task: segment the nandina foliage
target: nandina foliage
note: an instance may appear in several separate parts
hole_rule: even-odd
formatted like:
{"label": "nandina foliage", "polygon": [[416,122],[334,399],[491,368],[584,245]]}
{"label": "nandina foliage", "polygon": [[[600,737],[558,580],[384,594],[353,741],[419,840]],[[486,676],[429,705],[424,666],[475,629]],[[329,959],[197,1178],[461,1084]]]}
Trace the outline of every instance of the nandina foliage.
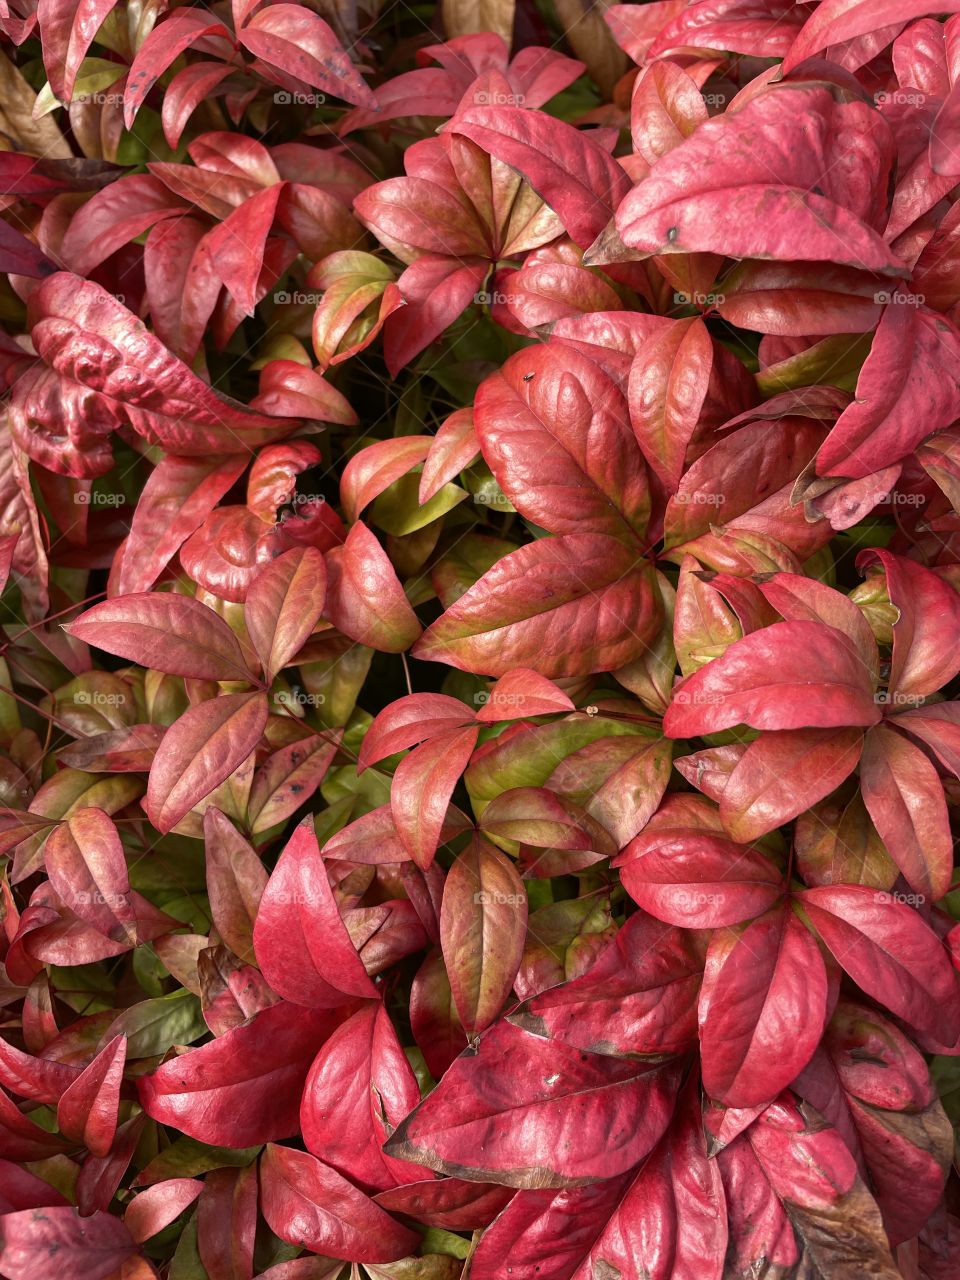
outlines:
{"label": "nandina foliage", "polygon": [[434,5],[9,0],[0,15],[1,372],[0,599],[0,1276],[17,1280],[947,1280],[960,1276],[960,897],[953,838],[960,792],[960,0],[668,0],[626,5],[450,0]]}

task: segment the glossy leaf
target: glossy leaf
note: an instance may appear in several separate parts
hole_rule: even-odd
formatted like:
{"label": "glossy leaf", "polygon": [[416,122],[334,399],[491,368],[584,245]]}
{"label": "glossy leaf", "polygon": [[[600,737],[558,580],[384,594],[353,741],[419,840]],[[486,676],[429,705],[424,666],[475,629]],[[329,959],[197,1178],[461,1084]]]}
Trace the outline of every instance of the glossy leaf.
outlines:
{"label": "glossy leaf", "polygon": [[322,554],[314,547],[302,547],[285,553],[259,573],[247,591],[244,609],[244,618],[250,637],[268,680],[296,656],[320,619],[326,594],[326,570]]}
{"label": "glossy leaf", "polygon": [[677,1071],[673,1065],[651,1068],[636,1062],[577,1051],[559,1041],[549,1041],[502,1022],[481,1038],[476,1050],[464,1053],[446,1074],[441,1085],[404,1121],[386,1147],[388,1154],[410,1159],[451,1175],[530,1188],[571,1185],[624,1171],[648,1153],[664,1131],[672,1110]]}
{"label": "glossy leaf", "polygon": [[354,1262],[388,1262],[411,1253],[419,1241],[416,1233],[403,1226],[337,1172],[308,1153],[272,1145],[267,1147],[261,1161],[261,1208],[268,1225],[280,1238],[318,1253],[332,1254]]}
{"label": "glossy leaf", "polygon": [[[594,534],[569,534],[532,543],[504,557],[435,622],[415,645],[414,656],[440,661],[459,668],[499,676],[518,666],[529,666],[548,677],[576,675],[623,665],[641,653],[658,628],[660,603],[648,567],[616,539]],[[630,629],[625,630],[620,620],[630,618]]]}
{"label": "glossy leaf", "polygon": [[107,601],[88,610],[70,626],[70,633],[78,639],[148,667],[198,679],[229,680],[249,678],[239,643],[231,630],[209,607],[188,596],[147,592],[125,596],[120,601]]}
{"label": "glossy leaf", "polygon": [[166,733],[152,764],[145,805],[154,824],[162,832],[171,830],[201,800],[212,792],[251,754],[262,734],[268,711],[265,694],[250,692],[216,697],[192,707]]}
{"label": "glossy leaf", "polygon": [[319,1048],[342,1020],[342,1013],[308,1009],[282,1001],[205,1045],[168,1060],[153,1071],[138,1078],[137,1084],[141,1105],[150,1117],[206,1144],[240,1147],[288,1137],[298,1132],[300,1094],[310,1066]]}
{"label": "glossy leaf", "polygon": [[307,1149],[357,1183],[380,1189],[407,1183],[425,1175],[421,1169],[383,1156],[381,1147],[402,1119],[420,1102],[420,1089],[384,1007],[373,1003],[357,1012],[335,1031],[313,1062],[304,1087],[300,1113],[301,1129]]}
{"label": "glossy leaf", "polygon": [[335,1008],[357,998],[374,997],[376,993],[342,921],[311,824],[307,820],[296,829],[281,856],[261,897],[253,932],[253,944],[260,968],[275,991],[286,999],[311,1008]]}
{"label": "glossy leaf", "polygon": [[842,967],[862,990],[913,1026],[952,1043],[960,1032],[960,1010],[956,997],[956,980],[938,938],[912,907],[894,899],[890,894],[864,886],[842,885],[805,889],[799,897],[805,912]]}
{"label": "glossy leaf", "polygon": [[522,880],[511,862],[488,841],[478,836],[458,856],[445,880],[440,916],[441,947],[460,1023],[469,1035],[483,1030],[495,1020],[508,996],[519,966],[527,923],[527,898]]}
{"label": "glossy leaf", "polygon": [[709,946],[699,1007],[699,1017],[704,1086],[709,1094],[731,1107],[751,1107],[767,1102],[799,1074],[815,1050],[827,1020],[828,982],[826,968],[814,937],[788,907],[780,905],[743,928],[715,934]]}

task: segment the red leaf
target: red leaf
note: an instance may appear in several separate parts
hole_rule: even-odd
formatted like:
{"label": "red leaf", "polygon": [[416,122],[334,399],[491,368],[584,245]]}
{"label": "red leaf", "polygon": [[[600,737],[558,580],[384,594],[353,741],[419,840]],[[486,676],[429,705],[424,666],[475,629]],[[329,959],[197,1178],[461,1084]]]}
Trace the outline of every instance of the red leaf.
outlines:
{"label": "red leaf", "polygon": [[346,519],[352,522],[357,519],[365,507],[396,481],[424,461],[431,446],[431,436],[401,436],[369,445],[356,454],[347,462],[340,479],[341,500]]}
{"label": "red leaf", "polygon": [[866,735],[860,769],[861,788],[865,805],[887,850],[913,890],[932,902],[941,899],[949,890],[953,873],[953,840],[944,792],[937,770],[923,751],[892,727],[893,722],[876,726]]}
{"label": "red leaf", "polygon": [[856,767],[861,755],[864,738],[861,729],[799,729],[782,732],[766,732],[748,746],[729,776],[720,801],[720,813],[726,830],[735,839],[744,843],[761,837],[812,807],[842,783]]}
{"label": "red leaf", "polygon": [[151,767],[145,806],[152,823],[160,832],[168,832],[205,797],[230,776],[255,748],[264,730],[268,713],[267,699],[263,693],[249,692],[215,697],[190,708],[166,733]]}
{"label": "red leaf", "polygon": [[247,460],[245,456],[205,459],[182,458],[170,455],[163,458],[151,473],[141,493],[134,514],[120,569],[115,593],[122,596],[149,591],[169,561],[186,539],[199,527],[244,470]]}
{"label": "red leaf", "polygon": [[384,1156],[381,1147],[402,1119],[421,1101],[418,1084],[384,1006],[372,1003],[358,1011],[333,1033],[314,1061],[305,1084],[299,1113],[305,1147],[355,1182],[380,1190],[426,1176],[419,1168]]}
{"label": "red leaf", "polygon": [[87,610],[65,628],[75,638],[147,667],[197,679],[224,680],[251,679],[238,639],[230,628],[211,608],[192,597],[165,592],[145,592],[105,601]]}
{"label": "red leaf", "polygon": [[141,1105],[150,1117],[204,1143],[238,1148],[288,1137],[298,1132],[300,1095],[309,1067],[319,1048],[343,1019],[344,1011],[310,1010],[283,1001],[258,1013],[255,1017],[205,1045],[171,1059],[137,1080]]}
{"label": "red leaf", "polygon": [[0,1090],[0,1148],[5,1158],[18,1162],[28,1162],[46,1160],[52,1156],[62,1154],[71,1149],[71,1145],[41,1127],[21,1112],[7,1094]]}
{"label": "red leaf", "polygon": [[163,1230],[197,1199],[204,1184],[197,1179],[184,1177],[164,1180],[137,1193],[127,1206],[123,1219],[134,1240],[140,1243]]}
{"label": "red leaf", "polygon": [[318,623],[323,609],[326,590],[326,568],[322,554],[314,546],[293,549],[280,556],[258,574],[248,589],[244,606],[244,619],[252,642],[263,667],[265,679],[269,681],[296,656]]}
{"label": "red leaf", "polygon": [[699,1280],[722,1280],[727,1241],[726,1204],[720,1173],[716,1162],[707,1158],[699,1105],[699,1090],[688,1088],[670,1128],[624,1193],[584,1261],[573,1274],[573,1280],[591,1280],[607,1267],[623,1276],[697,1276]]}
{"label": "red leaf", "polygon": [[547,859],[555,851],[587,852],[591,855],[586,865],[612,855],[616,850],[616,845],[609,833],[574,802],[558,795],[548,788],[519,787],[506,790],[496,796],[485,806],[480,824],[482,830],[494,838],[548,850]]}
{"label": "red leaf", "polygon": [[786,1275],[798,1261],[800,1253],[792,1226],[779,1197],[774,1193],[747,1138],[743,1137],[724,1147],[716,1157],[723,1181],[727,1204],[729,1239],[728,1249],[732,1264],[739,1270],[740,1275],[749,1275],[750,1271],[778,1265]]}
{"label": "red leaf", "polygon": [[99,1212],[89,1217],[80,1217],[74,1207],[51,1206],[43,1209],[30,1209],[2,1215],[3,1248],[0,1257],[0,1268],[9,1280],[38,1280],[42,1276],[56,1275],[61,1280],[103,1280],[115,1273],[138,1250],[121,1220],[108,1213]]}
{"label": "red leaf", "polygon": [[268,525],[274,523],[279,509],[292,501],[296,492],[297,477],[303,472],[321,461],[322,455],[316,445],[307,440],[300,439],[270,446],[259,452],[250,469],[247,485],[246,500],[248,510]]}
{"label": "red leaf", "polygon": [[509,1264],[520,1278],[535,1277],[539,1280],[571,1280],[617,1206],[630,1179],[626,1174],[583,1186],[551,1190],[519,1191],[482,1236],[470,1260],[472,1280],[504,1280],[504,1267]]}
{"label": "red leaf", "polygon": [[245,201],[207,234],[206,247],[218,276],[245,315],[252,316],[259,297],[258,286],[263,269],[268,237],[273,226],[279,200],[284,190],[284,184],[278,183],[258,192]]}
{"label": "red leaf", "polygon": [[582,806],[588,818],[594,819],[608,833],[618,848],[628,843],[646,824],[657,809],[671,777],[672,744],[657,733],[599,738],[576,749],[557,765],[547,780],[547,787],[566,799]]}
{"label": "red leaf", "polygon": [[474,427],[472,409],[455,410],[438,428],[423,466],[419,489],[419,500],[423,505],[430,500],[440,489],[474,461],[479,453],[479,446]]}
{"label": "red leaf", "polygon": [[556,534],[605,534],[632,542],[643,537],[649,515],[650,499],[646,475],[635,440],[627,424],[627,410],[621,390],[593,361],[560,345],[545,345],[513,355],[500,371],[487,378],[478,388],[473,419],[483,455],[509,502],[528,519]]}
{"label": "red leaf", "polygon": [[56,1104],[67,1088],[74,1083],[81,1073],[81,1069],[76,1066],[33,1056],[0,1039],[0,1084],[25,1098],[48,1104]]}
{"label": "red leaf", "polygon": [[414,648],[414,657],[443,662],[460,669],[498,676],[521,665],[552,678],[615,669],[638,657],[659,629],[661,603],[649,565],[618,540],[595,534],[569,534],[562,537],[540,539],[503,557],[431,625]]}
{"label": "red leaf", "polygon": [[645,1063],[581,1052],[557,1040],[547,1040],[501,1021],[482,1036],[475,1050],[464,1052],[449,1069],[438,1086],[400,1126],[385,1148],[389,1155],[412,1160],[454,1176],[524,1188],[561,1187],[614,1176],[644,1159],[662,1135],[672,1113],[679,1071],[675,1063],[652,1068]]}
{"label": "red leaf", "polygon": [[[632,189],[617,209],[616,226],[625,244],[645,255],[711,251],[733,257],[836,262],[895,275],[905,274],[904,263],[885,245],[876,227],[886,209],[886,189],[894,158],[893,135],[878,113],[862,101],[837,101],[828,87],[787,81],[758,93],[739,108],[701,124],[695,133],[658,161],[650,175]],[[837,163],[842,156],[857,158],[845,167]]]}
{"label": "red leaf", "polygon": [[875,724],[882,716],[874,700],[871,678],[845,639],[830,628],[812,622],[788,621],[762,628],[731,645],[723,654],[684,680],[674,690],[673,699],[664,718],[664,733],[670,737],[689,737],[711,733],[743,723],[759,729],[825,728]]}
{"label": "red leaf", "polygon": [[[0,1163],[0,1213],[4,1213],[56,1205],[64,1205],[68,1202],[54,1187],[28,1170],[9,1161],[3,1159]],[[482,1193],[489,1194],[489,1188],[478,1188]]]}
{"label": "red leaf", "polygon": [[419,1245],[419,1236],[393,1219],[375,1203],[334,1170],[307,1153],[270,1144],[260,1160],[261,1210],[271,1230],[283,1240],[310,1250],[354,1262],[388,1262],[409,1255]]}
{"label": "red leaf", "polygon": [[382,651],[394,653],[406,650],[420,635],[421,628],[405,595],[392,565],[373,533],[360,521],[352,526],[342,547],[336,548],[327,555],[328,580],[326,616],[345,635],[357,642]]}
{"label": "red leaf", "polygon": [[881,1280],[897,1280],[902,1273],[894,1266],[877,1207],[858,1176],[856,1164],[839,1134],[816,1117],[807,1118],[786,1094],[763,1113],[740,1142],[749,1141],[766,1180],[782,1202],[804,1251],[801,1266],[814,1275],[818,1269],[823,1276],[874,1276]]}
{"label": "red leaf", "polygon": [[675,490],[682,474],[687,449],[696,432],[708,393],[714,356],[713,344],[702,318],[674,321],[667,330],[653,336],[638,353],[631,368],[629,388],[630,418],[634,432],[647,461],[669,490]]}
{"label": "red leaf", "polygon": [[[189,7],[176,10],[169,14],[161,24],[150,31],[140,46],[130,67],[124,99],[124,123],[127,129],[132,129],[135,117],[157,79],[188,49],[202,40],[205,44],[215,37],[223,38],[223,52],[228,56],[232,53],[233,37],[223,23],[213,18],[207,10]],[[178,138],[172,140],[168,137],[171,147],[176,147]]]}
{"label": "red leaf", "polygon": [[85,1146],[93,1156],[106,1156],[112,1148],[117,1128],[120,1093],[126,1059],[127,1041],[123,1035],[116,1035],[101,1051],[60,1097],[57,1108],[57,1122],[61,1132]]}
{"label": "red leaf", "polygon": [[696,1042],[696,1004],[704,965],[690,934],[662,924],[639,911],[631,917],[583,975],[534,996],[508,1015],[510,1021],[529,1031],[593,1053],[633,1057],[687,1052]]}
{"label": "red leaf", "polygon": [[412,981],[410,996],[410,1015],[411,1029],[432,1075],[438,1080],[467,1045],[466,1036],[458,1017],[442,954],[439,948],[428,954]]}
{"label": "red leaf", "polygon": [[732,4],[720,1],[706,6],[702,13],[692,14],[685,10],[674,16],[667,11],[669,18],[649,49],[650,54],[660,54],[682,45],[707,50],[723,48],[763,58],[778,58],[784,55],[804,19],[787,0],[774,0],[757,8],[748,0],[733,0]]}
{"label": "red leaf", "polygon": [[80,276],[88,276],[93,270],[124,245],[135,239],[161,220],[181,216],[187,211],[182,200],[176,196],[157,178],[149,174],[136,174],[125,177],[96,193],[76,213],[69,223],[60,248],[62,261]]}
{"label": "red leaf", "polygon": [[136,946],[139,941],[137,925],[138,917],[130,889],[126,859],[117,829],[106,813],[96,808],[79,808],[52,832],[44,846],[44,859],[51,885],[76,915],[90,924],[110,940]]}
{"label": "red leaf", "polygon": [[665,830],[658,825],[630,842],[618,860],[623,885],[641,908],[666,923],[689,928],[714,928],[738,923],[765,912],[783,893],[782,876],[770,860],[755,849],[706,833]]}
{"label": "red leaf", "polygon": [[752,1107],[771,1100],[802,1070],[816,1049],[828,1017],[828,982],[826,968],[814,936],[789,908],[781,904],[747,926],[714,934],[708,952],[699,1012],[704,1087],[710,1095],[732,1107]]}
{"label": "red leaf", "polygon": [[226,816],[212,804],[205,810],[203,824],[207,891],[212,919],[220,936],[240,959],[249,962],[253,962],[253,930],[258,908],[268,881],[268,875],[259,857]]}
{"label": "red leaf", "polygon": [[300,824],[287,844],[261,898],[253,935],[255,952],[264,977],[280,996],[297,1004],[313,1008],[333,1008],[358,998],[376,998],[377,993],[347,932],[332,892],[310,819]]}
{"label": "red leaf", "polygon": [[60,375],[68,389],[76,384],[97,393],[95,403],[104,415],[119,415],[146,441],[181,456],[205,456],[216,450],[227,456],[290,432],[295,424],[287,419],[266,417],[213,390],[165,347],[131,312],[97,284],[60,271],[39,285],[30,297],[31,337],[38,353]]}
{"label": "red leaf", "polygon": [[869,995],[915,1028],[952,1045],[960,1035],[960,1004],[955,974],[939,939],[913,908],[893,899],[890,894],[864,886],[838,885],[806,889],[799,894],[799,899],[821,937],[847,973]]}
{"label": "red leaf", "polygon": [[470,723],[473,718],[469,709],[461,700],[448,695],[432,693],[417,693],[398,698],[377,715],[364,736],[358,756],[357,771],[361,772],[384,758],[441,734],[445,735]]}
{"label": "red leaf", "polygon": [[879,666],[877,644],[870,626],[861,610],[850,598],[814,579],[787,573],[776,573],[771,577],[758,583],[758,588],[764,597],[786,620],[823,622],[846,636],[854,653],[858,656],[874,681],[878,680]]}
{"label": "red leaf", "polygon": [[574,710],[574,704],[568,696],[553,683],[531,668],[518,668],[507,672],[498,679],[487,694],[476,695],[481,704],[475,718],[482,723],[492,723]]}
{"label": "red leaf", "polygon": [[435,735],[409,753],[397,767],[391,784],[391,811],[397,833],[413,861],[424,871],[433,862],[453,792],[472,755],[479,731],[478,726],[469,726]]}
{"label": "red leaf", "polygon": [[0,262],[3,272],[21,274],[33,279],[43,278],[56,270],[56,266],[31,240],[4,221],[0,226]]}
{"label": "red leaf", "polygon": [[214,1169],[205,1178],[197,1212],[197,1251],[209,1280],[252,1280],[254,1267],[254,1251],[258,1220],[258,1182],[256,1166],[251,1163],[242,1169]]}
{"label": "red leaf", "polygon": [[960,413],[960,391],[955,376],[960,364],[960,334],[944,315],[893,301],[885,307],[870,350],[857,379],[855,398],[840,416],[816,458],[816,471],[822,476],[864,477],[908,455],[925,437],[953,423]]}
{"label": "red leaf", "polygon": [[696,81],[674,62],[660,61],[648,66],[638,78],[631,105],[631,131],[635,149],[651,165],[671,150],[708,118],[708,111]]}
{"label": "red leaf", "polygon": [[357,421],[356,414],[342,394],[317,372],[293,360],[277,359],[269,361],[263,368],[260,377],[260,392],[251,402],[251,407],[269,414],[304,418],[353,426]]}
{"label": "red leaf", "polygon": [[913,704],[943,687],[960,672],[960,658],[952,641],[960,622],[960,593],[950,583],[928,568],[881,549],[871,549],[858,556],[857,565],[863,571],[879,563],[885,576],[888,596],[899,614],[893,625],[893,653],[888,685],[888,700],[892,710]]}
{"label": "red leaf", "polygon": [[876,1197],[893,1244],[916,1236],[941,1198],[952,1155],[953,1136],[923,1057],[897,1028],[871,1008],[841,1001],[827,1031],[823,1046],[792,1087],[839,1130]]}
{"label": "red leaf", "polygon": [[446,128],[469,138],[489,154],[518,171],[549,206],[555,210],[572,239],[583,248],[591,244],[609,222],[618,205],[630,189],[630,181],[616,161],[586,133],[550,116],[511,106],[471,106],[456,115]]}
{"label": "red leaf", "polygon": [[469,1035],[483,1030],[495,1020],[510,992],[522,957],[527,920],[527,898],[524,884],[512,863],[494,845],[476,835],[466,849],[459,853],[445,880],[440,916],[441,947],[460,1023]]}
{"label": "red leaf", "polygon": [[384,354],[388,370],[393,377],[460,317],[466,308],[475,301],[488,270],[488,262],[472,260],[460,264],[446,257],[426,255],[413,262],[399,278],[397,287],[405,305],[391,310],[384,327]]}
{"label": "red leaf", "polygon": [[279,2],[259,11],[237,31],[237,36],[241,44],[259,59],[282,72],[357,105],[375,108],[375,98],[353,66],[330,26],[316,14],[295,4]]}
{"label": "red leaf", "polygon": [[342,731],[336,730],[318,734],[308,734],[273,752],[254,774],[247,806],[247,817],[253,836],[257,836],[283,822],[314,794],[325,776],[339,748]]}
{"label": "red leaf", "polygon": [[[783,63],[784,73],[821,51],[873,33],[886,34],[883,29],[904,24],[931,13],[955,13],[960,6],[952,0],[937,5],[930,0],[873,0],[866,4],[863,0],[825,0],[809,17],[794,41]],[[890,42],[889,34],[876,51]]]}
{"label": "red leaf", "polygon": [[[334,835],[323,847],[323,857],[365,865],[398,864],[410,861],[409,853],[397,834],[389,803],[362,816]],[[442,840],[449,841],[472,827],[472,823],[453,805],[448,810],[448,820],[441,834]]]}
{"label": "red leaf", "polygon": [[389,1188],[373,1197],[386,1211],[412,1217],[426,1225],[450,1231],[471,1231],[488,1226],[515,1194],[511,1188],[469,1182],[454,1178],[444,1178],[420,1181]]}

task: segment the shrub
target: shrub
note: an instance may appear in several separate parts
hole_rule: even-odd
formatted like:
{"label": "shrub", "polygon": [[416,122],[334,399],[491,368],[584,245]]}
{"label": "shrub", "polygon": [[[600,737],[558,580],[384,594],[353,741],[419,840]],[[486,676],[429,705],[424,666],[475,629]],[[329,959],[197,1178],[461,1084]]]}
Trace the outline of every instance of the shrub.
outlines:
{"label": "shrub", "polygon": [[960,1275],[960,1196],[955,1151],[960,1048],[960,899],[952,835],[960,789],[960,103],[957,3],[888,5],[876,0],[680,0],[594,9],[574,3],[358,7],[261,2],[206,7],[12,3],[2,15],[2,315],[0,811],[4,1033],[0,1040],[0,1273],[9,1280],[382,1280],[943,1280]]}

